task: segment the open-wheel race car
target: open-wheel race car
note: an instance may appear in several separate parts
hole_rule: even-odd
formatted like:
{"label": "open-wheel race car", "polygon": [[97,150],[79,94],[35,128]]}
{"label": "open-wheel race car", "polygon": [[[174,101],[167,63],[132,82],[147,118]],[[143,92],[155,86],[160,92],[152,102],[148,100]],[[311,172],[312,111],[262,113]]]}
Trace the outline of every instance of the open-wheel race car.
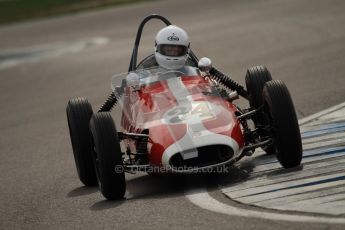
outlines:
{"label": "open-wheel race car", "polygon": [[[282,81],[272,79],[270,72],[263,66],[250,67],[245,76],[246,89],[216,69],[208,58],[198,59],[190,49],[187,65],[177,70],[166,69],[158,66],[154,59],[154,55],[150,55],[137,64],[137,53],[144,25],[151,19],[159,19],[167,25],[171,24],[167,19],[159,15],[150,15],[143,20],[138,29],[128,73],[116,75],[112,78],[112,93],[98,111],[94,113],[88,100],[84,98],[77,98],[69,101],[67,107],[67,118],[77,171],[81,182],[87,186],[99,185],[100,190],[106,199],[123,199],[126,189],[125,172],[144,171],[150,173],[186,173],[209,172],[231,165],[246,155],[251,156],[256,148],[261,148],[268,154],[275,154],[278,160],[285,169],[300,165],[302,157],[302,147],[299,127],[293,103],[287,88]],[[249,108],[240,108],[233,102],[241,96],[249,101]],[[120,108],[120,114],[114,121],[110,111],[114,108]],[[115,121],[119,123],[116,128]]]}

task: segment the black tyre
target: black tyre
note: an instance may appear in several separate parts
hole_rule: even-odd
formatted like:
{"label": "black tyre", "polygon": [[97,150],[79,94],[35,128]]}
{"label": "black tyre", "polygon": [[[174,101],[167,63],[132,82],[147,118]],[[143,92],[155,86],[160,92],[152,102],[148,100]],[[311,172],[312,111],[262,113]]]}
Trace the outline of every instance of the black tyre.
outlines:
{"label": "black tyre", "polygon": [[[263,104],[262,93],[265,83],[272,80],[271,74],[265,66],[255,66],[248,69],[246,75],[245,79],[246,87],[250,97],[249,100],[250,106],[256,108],[260,107]],[[262,126],[266,125],[262,114],[260,113],[259,113],[254,117],[252,119],[256,127],[262,125]],[[275,150],[272,146],[268,146],[262,149],[268,154],[275,154]]]}
{"label": "black tyre", "polygon": [[278,80],[273,80],[266,83],[263,92],[264,111],[265,110],[270,124],[272,128],[272,134],[274,139],[274,143],[272,147],[276,149],[276,155],[281,165],[285,168],[291,168],[300,165],[302,158],[302,145],[300,132],[297,118],[292,100],[289,91],[283,82]]}
{"label": "black tyre", "polygon": [[122,199],[124,196],[126,189],[125,174],[124,176],[122,156],[118,135],[115,126],[114,122],[109,112],[99,112],[101,113],[94,114],[90,122],[90,127],[92,134],[94,142],[95,150],[95,163],[97,175],[98,180],[100,189],[105,198],[109,200]]}
{"label": "black tyre", "polygon": [[89,123],[91,118],[93,114],[93,111],[91,106],[87,99],[83,98],[77,98],[69,101],[66,110],[69,129],[73,152],[76,166],[79,178],[82,183],[86,186],[92,186],[97,185],[97,179],[95,169],[93,163],[93,146],[91,136],[89,129]]}
{"label": "black tyre", "polygon": [[248,69],[246,74],[245,81],[247,90],[250,96],[250,101],[249,99],[250,106],[256,108],[262,105],[262,93],[265,83],[272,80],[271,74],[265,66],[255,66]]}

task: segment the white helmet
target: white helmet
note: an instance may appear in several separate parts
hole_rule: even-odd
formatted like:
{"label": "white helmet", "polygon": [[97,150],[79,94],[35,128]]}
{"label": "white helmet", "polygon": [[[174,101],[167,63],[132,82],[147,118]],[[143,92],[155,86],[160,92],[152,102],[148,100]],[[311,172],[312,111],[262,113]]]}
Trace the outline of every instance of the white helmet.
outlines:
{"label": "white helmet", "polygon": [[169,69],[179,69],[185,65],[188,57],[189,49],[190,44],[188,34],[182,29],[174,25],[170,25],[160,30],[157,34],[155,40],[155,57],[158,64],[163,67]]}

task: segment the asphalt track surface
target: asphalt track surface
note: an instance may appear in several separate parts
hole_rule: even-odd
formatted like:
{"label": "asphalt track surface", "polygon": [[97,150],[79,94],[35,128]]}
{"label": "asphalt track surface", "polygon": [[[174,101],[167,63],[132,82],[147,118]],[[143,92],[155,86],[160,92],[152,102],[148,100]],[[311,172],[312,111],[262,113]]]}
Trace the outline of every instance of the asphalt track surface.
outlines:
{"label": "asphalt track surface", "polygon": [[[285,81],[291,92],[300,118],[344,101],[345,97],[345,13],[345,0],[321,1],[290,0],[226,1],[187,1],[171,0],[135,5],[4,26],[0,27],[0,155],[0,185],[0,229],[184,229],[343,229],[345,225],[294,222],[232,216],[202,209],[189,202],[184,191],[207,185],[209,194],[217,200],[230,205],[240,205],[225,198],[217,188],[217,178],[203,176],[181,177],[152,177],[145,174],[127,175],[128,191],[125,201],[107,202],[95,188],[85,188],[77,179],[68,132],[65,114],[65,107],[68,99],[78,96],[86,96],[97,110],[110,91],[110,75],[127,70],[134,37],[138,24],[143,17],[151,13],[158,13],[167,17],[174,23],[186,29],[190,35],[193,49],[199,57],[209,56],[215,65],[243,84],[246,68],[253,65],[264,64],[270,69],[274,78]],[[141,52],[148,55],[152,50],[154,34],[162,24],[154,23],[145,30]]]}

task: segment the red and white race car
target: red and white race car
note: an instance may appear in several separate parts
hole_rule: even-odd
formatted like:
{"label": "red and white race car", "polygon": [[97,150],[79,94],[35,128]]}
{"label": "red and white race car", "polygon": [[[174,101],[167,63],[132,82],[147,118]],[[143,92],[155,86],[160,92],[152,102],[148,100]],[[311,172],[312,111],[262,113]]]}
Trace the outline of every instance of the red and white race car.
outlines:
{"label": "red and white race car", "polygon": [[[122,199],[126,191],[125,172],[145,171],[149,173],[182,173],[213,172],[234,163],[246,155],[250,156],[259,146],[269,154],[275,154],[284,168],[299,166],[302,158],[302,148],[299,128],[292,100],[287,88],[282,81],[272,79],[266,67],[258,66],[248,69],[246,76],[246,89],[235,82],[212,66],[210,60],[206,58],[198,59],[191,50],[189,54],[188,65],[178,70],[168,70],[158,67],[152,54],[137,65],[137,53],[141,35],[145,23],[151,19],[159,19],[170,26],[168,19],[158,15],[150,15],[143,20],[139,27],[128,72],[114,76],[112,80],[112,93],[96,114],[89,103],[85,98],[77,98],[69,101],[67,107],[67,116],[74,156],[79,177],[86,186],[99,185],[102,194],[108,199]],[[241,96],[249,101],[250,107],[242,110],[232,102]],[[117,128],[110,112],[113,108],[117,108],[121,115],[116,118]]]}

